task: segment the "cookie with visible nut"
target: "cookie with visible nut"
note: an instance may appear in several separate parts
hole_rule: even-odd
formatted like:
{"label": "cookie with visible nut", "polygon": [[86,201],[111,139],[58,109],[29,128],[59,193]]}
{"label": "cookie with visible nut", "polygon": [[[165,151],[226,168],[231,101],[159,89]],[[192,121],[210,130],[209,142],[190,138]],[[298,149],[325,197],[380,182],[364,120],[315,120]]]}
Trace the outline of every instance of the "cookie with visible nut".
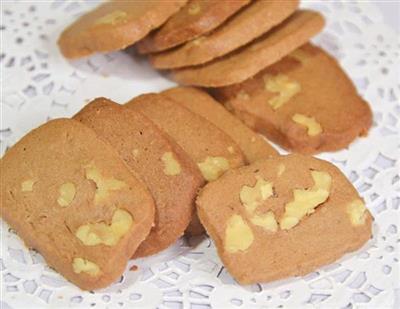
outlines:
{"label": "cookie with visible nut", "polygon": [[174,49],[160,53],[150,55],[150,61],[153,66],[158,69],[174,69],[203,64],[221,56],[225,55],[250,42],[268,31],[273,27],[281,23],[287,18],[298,8],[299,0],[270,0],[268,1],[254,1],[214,31],[208,34],[201,36]]}
{"label": "cookie with visible nut", "polygon": [[190,222],[194,209],[194,202],[198,189],[205,182],[195,164],[182,149],[146,117],[141,113],[125,107],[104,98],[98,98],[86,105],[74,118],[95,131],[98,136],[110,144],[120,155],[129,167],[148,187],[154,199],[156,206],[155,224],[148,236],[135,253],[135,257],[141,257],[154,254],[166,248],[177,240],[184,232]]}
{"label": "cookie with visible nut", "polygon": [[133,44],[143,38],[152,30],[160,26],[172,15],[177,12],[180,8],[186,4],[187,0],[172,0],[164,1],[160,0],[144,1],[122,1],[114,0],[103,3],[92,11],[82,16],[62,32],[57,43],[63,55],[67,58],[80,58],[98,52],[105,52],[119,50],[123,49]]}
{"label": "cookie with visible nut", "polygon": [[320,48],[308,43],[287,56],[277,63],[265,69],[254,77],[242,83],[214,90],[213,93],[218,100],[222,102],[250,127],[256,131],[264,134],[267,138],[285,148],[299,153],[316,153],[326,151],[335,151],[346,147],[357,137],[366,135],[372,123],[372,113],[368,104],[360,97],[351,81],[340,67],[335,59]]}
{"label": "cookie with visible nut", "polygon": [[117,280],[123,272],[129,259],[149,233],[154,219],[154,205],[153,200],[146,186],[132,174],[114,149],[96,136],[95,132],[75,120],[65,119],[57,119],[49,122],[30,132],[8,151],[1,160],[1,216],[17,233],[29,248],[33,248],[40,252],[48,264],[81,289],[88,290],[103,288]]}
{"label": "cookie with visible nut", "polygon": [[[195,88],[187,87],[174,87],[163,92],[160,94],[167,96],[187,108],[194,113],[205,118],[227,134],[239,145],[248,163],[254,162],[254,161],[272,156],[278,155],[278,152],[265,140],[259,135],[250,129],[223,107],[223,105],[216,101],[209,95],[205,92]],[[228,151],[233,151],[233,148],[228,148]]]}
{"label": "cookie with visible nut", "polygon": [[[212,181],[218,178],[229,169],[241,166],[245,163],[245,159],[238,145],[225,133],[206,119],[192,112],[180,104],[161,94],[147,94],[136,97],[124,105],[140,112],[141,112],[156,124],[174,140],[189,156],[197,166],[201,172],[205,180]],[[196,214],[188,229],[189,234],[198,234],[204,231],[197,219]]]}
{"label": "cookie with visible nut", "polygon": [[304,275],[338,259],[348,252],[355,251],[371,238],[371,227],[373,219],[356,190],[337,167],[328,162],[311,157],[298,154],[279,156],[256,162],[248,166],[229,171],[217,180],[206,185],[200,193],[197,202],[198,216],[217,247],[218,253],[231,275],[241,284],[248,284],[260,282],[267,282],[294,276]]}
{"label": "cookie with visible nut", "polygon": [[224,22],[228,18],[244,6],[250,2],[250,0],[220,1],[210,0],[191,0],[177,13],[170,18],[161,28],[154,32],[138,43],[137,47],[139,52],[143,54],[158,52],[171,48],[191,40],[216,28]]}
{"label": "cookie with visible nut", "polygon": [[239,83],[255,75],[268,66],[278,61],[291,52],[305,43],[312,37],[320,32],[324,25],[324,19],[319,13],[307,10],[298,10],[283,22],[249,44],[242,47],[224,56],[209,62],[202,65],[184,68],[171,71],[171,77],[179,83],[186,85],[209,87],[221,87]]}

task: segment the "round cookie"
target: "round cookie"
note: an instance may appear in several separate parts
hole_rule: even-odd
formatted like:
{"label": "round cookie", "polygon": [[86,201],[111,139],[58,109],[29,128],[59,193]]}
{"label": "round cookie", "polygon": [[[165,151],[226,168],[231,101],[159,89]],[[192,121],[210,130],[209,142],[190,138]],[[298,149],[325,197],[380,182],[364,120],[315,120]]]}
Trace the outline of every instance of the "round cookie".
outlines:
{"label": "round cookie", "polygon": [[293,13],[298,8],[299,0],[293,0],[286,1],[278,0],[271,0],[269,1],[255,1],[230,19],[223,25],[211,33],[200,37],[172,50],[150,56],[150,60],[153,66],[158,69],[167,69],[178,68],[202,64],[224,55],[250,42],[268,31],[273,27],[279,24]]}
{"label": "round cookie", "polygon": [[366,135],[372,123],[372,114],[369,106],[358,94],[351,81],[340,67],[335,59],[319,48],[310,44],[306,44],[277,63],[265,69],[254,77],[240,84],[214,90],[215,96],[233,110],[235,114],[254,130],[263,134],[272,141],[289,150],[302,153],[316,153],[324,151],[333,151],[345,148],[355,139],[359,136]]}
{"label": "round cookie", "polygon": [[124,1],[114,0],[103,3],[92,11],[82,16],[65,30],[60,36],[58,42],[59,47],[63,55],[67,58],[77,58],[87,56],[94,53],[121,50],[145,37],[151,30],[156,28],[163,24],[170,16],[177,12],[180,8],[186,4],[187,0],[172,0],[164,1],[160,0],[144,1]]}
{"label": "round cookie", "polygon": [[154,205],[152,197],[144,184],[134,177],[117,153],[111,147],[96,136],[95,132],[75,120],[65,119],[57,119],[49,122],[30,132],[8,151],[0,161],[1,183],[1,216],[17,233],[24,241],[27,246],[40,252],[48,264],[70,281],[82,289],[89,290],[104,288],[118,279],[125,269],[127,262],[140,244],[148,235],[154,219]]}
{"label": "round cookie", "polygon": [[166,96],[181,104],[192,112],[208,120],[232,138],[238,145],[241,149],[246,159],[247,163],[249,163],[272,156],[278,155],[278,153],[266,140],[243,124],[239,119],[235,117],[229,112],[218,102],[205,92],[195,88],[187,87],[175,87],[162,92],[161,94]]}
{"label": "round cookie", "polygon": [[194,202],[198,189],[204,182],[196,166],[188,156],[177,144],[172,141],[162,132],[146,117],[140,113],[103,98],[98,98],[84,107],[74,118],[92,129],[118,152],[128,166],[148,187],[155,201],[156,207],[155,224],[148,236],[135,253],[135,257],[141,257],[154,254],[166,248],[177,240],[184,232],[190,222],[194,209]]}
{"label": "round cookie", "polygon": [[282,23],[249,44],[230,53],[229,54],[202,65],[175,70],[171,71],[171,77],[179,83],[186,85],[191,85],[207,87],[220,87],[238,83],[243,81],[253,76],[266,67],[278,61],[283,57],[305,43],[312,37],[322,30],[324,23],[323,17],[317,12],[306,10],[298,10]]}
{"label": "round cookie", "polygon": [[250,284],[260,282],[267,282],[293,276],[304,275],[338,259],[348,252],[356,250],[371,238],[372,217],[354,187],[336,167],[328,162],[302,155],[295,154],[286,156],[279,156],[259,161],[248,166],[229,171],[217,180],[206,185],[200,193],[197,202],[198,216],[217,247],[218,253],[228,271],[240,284]]}
{"label": "round cookie", "polygon": [[158,52],[174,47],[197,37],[214,29],[223,23],[226,19],[232,15],[245,5],[251,1],[249,0],[222,1],[208,0],[190,0],[187,5],[169,19],[161,28],[139,42],[137,46],[138,52],[144,54]]}
{"label": "round cookie", "polygon": [[[172,138],[189,156],[193,160],[200,170],[205,180],[212,181],[218,178],[229,169],[238,167],[244,165],[245,159],[238,145],[225,133],[204,118],[191,112],[186,108],[165,96],[158,94],[146,94],[137,97],[128,102],[126,106],[142,113],[150,119]],[[192,221],[187,230],[191,235],[198,235],[204,231],[195,214]]]}

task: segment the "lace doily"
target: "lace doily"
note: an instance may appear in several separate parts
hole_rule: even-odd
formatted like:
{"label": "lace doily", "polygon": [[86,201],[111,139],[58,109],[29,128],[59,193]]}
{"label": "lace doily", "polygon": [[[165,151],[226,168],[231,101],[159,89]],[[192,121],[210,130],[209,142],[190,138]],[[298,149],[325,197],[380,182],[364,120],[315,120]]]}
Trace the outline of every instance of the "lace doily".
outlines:
{"label": "lace doily", "polygon": [[[68,282],[47,266],[40,254],[25,248],[22,242],[5,223],[1,220],[1,304],[5,308],[62,307],[163,308],[203,308],[314,307],[351,308],[360,307],[379,308],[400,306],[399,292],[400,166],[400,127],[399,36],[390,28],[385,26],[377,8],[367,3],[327,1],[305,3],[310,7],[322,11],[327,20],[327,28],[314,40],[338,58],[374,111],[374,125],[367,138],[359,139],[346,150],[320,156],[334,163],[349,177],[365,200],[375,219],[374,239],[362,250],[304,277],[277,282],[243,287],[238,285],[226,271],[216,254],[215,247],[207,237],[187,241],[182,240],[165,252],[152,258],[130,262],[140,267],[138,271],[127,270],[121,280],[105,290],[94,292],[83,292]],[[95,97],[104,96],[119,102],[124,102],[141,93],[165,89],[175,85],[150,67],[145,59],[137,57],[133,51],[104,54],[70,63],[61,56],[56,45],[57,38],[62,29],[95,3],[83,0],[75,1],[18,2],[2,1],[2,21],[0,27],[3,45],[0,57],[1,73],[1,125],[0,130],[1,154],[31,129],[52,118],[71,116],[81,108],[84,103]]]}

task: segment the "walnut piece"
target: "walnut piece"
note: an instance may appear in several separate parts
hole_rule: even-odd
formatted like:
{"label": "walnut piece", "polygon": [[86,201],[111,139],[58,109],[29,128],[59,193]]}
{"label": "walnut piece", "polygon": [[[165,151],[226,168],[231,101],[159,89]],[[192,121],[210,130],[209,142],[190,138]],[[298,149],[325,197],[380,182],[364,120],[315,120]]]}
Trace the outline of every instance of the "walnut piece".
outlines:
{"label": "walnut piece", "polygon": [[63,184],[59,187],[59,196],[57,200],[57,202],[61,207],[65,207],[69,205],[73,200],[75,196],[76,192],[76,190],[75,186],[72,182],[68,182]]}
{"label": "walnut piece", "polygon": [[278,95],[268,100],[268,102],[274,111],[281,107],[291,99],[295,95],[300,92],[301,88],[300,84],[296,81],[288,79],[290,78],[283,74],[279,74],[275,76],[270,75],[266,74],[263,78],[265,87],[266,90],[273,93],[278,93]]}
{"label": "walnut piece", "polygon": [[101,174],[99,170],[94,165],[90,165],[85,168],[86,174],[86,178],[95,182],[96,186],[95,199],[95,204],[99,203],[108,197],[109,191],[114,191],[122,189],[127,187],[126,183],[111,177],[112,178],[104,178]]}
{"label": "walnut piece", "polygon": [[114,213],[112,219],[111,224],[107,224],[103,222],[88,224],[83,225],[79,227],[75,233],[76,237],[81,240],[84,245],[89,246],[93,246],[97,245],[102,244],[109,246],[113,246],[117,244],[122,237],[128,232],[131,227],[133,223],[133,219],[130,213],[125,210],[121,209],[117,209]]}
{"label": "walnut piece", "polygon": [[273,190],[272,183],[268,182],[260,177],[256,177],[257,179],[256,183],[253,187],[244,185],[241,189],[239,197],[241,202],[246,209],[249,214],[253,214],[259,205],[268,198],[273,195]]}
{"label": "walnut piece", "polygon": [[289,230],[298,224],[303,217],[314,212],[315,208],[326,201],[329,197],[331,184],[331,176],[327,172],[311,170],[311,175],[314,181],[313,187],[308,189],[297,189],[293,190],[294,199],[285,205],[285,211],[279,223],[281,229]]}
{"label": "walnut piece", "polygon": [[252,216],[250,220],[254,225],[262,227],[265,230],[271,232],[276,232],[278,229],[278,224],[272,211],[268,211],[266,214],[258,215],[257,214]]}
{"label": "walnut piece", "polygon": [[101,273],[100,268],[98,265],[86,259],[78,257],[73,259],[72,268],[73,266],[73,271],[78,274],[82,273],[82,272],[87,274],[91,276],[97,276]]}
{"label": "walnut piece", "polygon": [[307,134],[310,136],[314,136],[318,135],[322,132],[322,128],[320,124],[312,117],[308,117],[304,115],[300,114],[296,114],[291,117],[294,122],[306,127],[307,129]]}
{"label": "walnut piece", "polygon": [[347,205],[347,212],[350,218],[352,225],[357,226],[362,225],[365,223],[366,215],[366,209],[365,205],[363,201],[359,199],[356,199]]}
{"label": "walnut piece", "polygon": [[228,219],[225,232],[224,246],[225,250],[229,253],[235,253],[239,251],[244,251],[248,249],[254,241],[254,236],[252,231],[250,227],[246,223],[240,215],[234,214]]}
{"label": "walnut piece", "polygon": [[30,179],[23,181],[21,184],[21,191],[24,192],[29,192],[33,191],[33,185],[34,185],[36,181],[32,179]]}
{"label": "walnut piece", "polygon": [[163,161],[164,165],[164,169],[163,171],[165,175],[172,176],[179,175],[181,172],[181,167],[179,162],[177,161],[172,152],[167,152],[165,153],[164,153],[161,159]]}
{"label": "walnut piece", "polygon": [[205,160],[204,161],[197,164],[204,178],[208,181],[216,180],[217,179],[225,172],[230,169],[229,163],[227,159],[223,157],[215,157],[207,156]]}

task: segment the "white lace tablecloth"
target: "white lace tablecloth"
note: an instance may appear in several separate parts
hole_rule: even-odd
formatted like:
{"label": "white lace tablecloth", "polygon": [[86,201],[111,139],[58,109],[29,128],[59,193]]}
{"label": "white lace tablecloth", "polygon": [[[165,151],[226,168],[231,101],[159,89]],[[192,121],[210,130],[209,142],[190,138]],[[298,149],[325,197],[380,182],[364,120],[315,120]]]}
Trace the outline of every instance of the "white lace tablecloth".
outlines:
{"label": "white lace tablecloth", "polygon": [[[104,290],[95,292],[82,292],[47,266],[40,254],[26,249],[21,241],[5,223],[1,221],[1,260],[1,308],[73,307],[86,308],[93,306],[97,308],[261,308],[299,307],[350,308],[400,308],[399,289],[400,169],[400,104],[399,35],[385,25],[379,10],[370,3],[325,1],[321,2],[308,2],[304,5],[322,11],[327,18],[327,28],[314,40],[338,58],[374,111],[374,125],[367,138],[357,140],[349,149],[334,153],[327,153],[320,156],[334,163],[349,177],[365,200],[375,218],[374,239],[362,250],[304,277],[268,284],[259,284],[243,287],[234,282],[217,256],[214,246],[207,237],[187,241],[182,240],[164,253],[149,259],[130,262],[140,267],[138,271],[127,270],[119,282]],[[0,56],[1,74],[1,121],[0,132],[1,154],[31,129],[53,118],[71,116],[81,108],[84,103],[97,96],[106,96],[118,102],[124,102],[141,93],[169,88],[173,83],[151,68],[145,59],[135,56],[133,51],[98,55],[71,63],[62,58],[56,46],[56,39],[64,27],[95,3],[87,1],[56,1],[19,2],[1,1],[1,24],[2,48]]]}

